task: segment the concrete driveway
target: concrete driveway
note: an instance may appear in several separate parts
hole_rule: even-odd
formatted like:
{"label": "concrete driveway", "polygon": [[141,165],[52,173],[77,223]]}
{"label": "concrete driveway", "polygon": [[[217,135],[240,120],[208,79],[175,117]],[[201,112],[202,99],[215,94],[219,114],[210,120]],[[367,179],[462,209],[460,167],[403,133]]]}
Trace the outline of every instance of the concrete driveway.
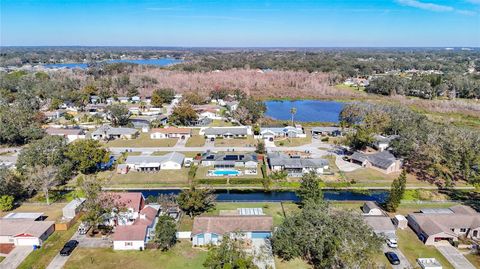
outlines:
{"label": "concrete driveway", "polygon": [[458,249],[454,247],[449,244],[445,244],[443,245],[437,245],[435,246],[442,254],[452,265],[454,268],[459,269],[475,269],[475,268],[463,255]]}
{"label": "concrete driveway", "polygon": [[271,241],[268,239],[252,239],[252,246],[251,253],[254,257],[254,262],[257,267],[261,269],[266,269],[268,268],[275,269],[275,264],[271,245]]}
{"label": "concrete driveway", "polygon": [[407,269],[413,268],[408,260],[402,252],[397,248],[391,248],[384,244],[383,247],[383,251],[384,253],[389,252],[393,252],[397,255],[400,260],[400,264],[398,265],[390,265],[395,269],[400,269],[409,268]]}
{"label": "concrete driveway", "polygon": [[[58,252],[57,254],[51,262],[46,268],[47,269],[61,269],[66,263],[70,256],[61,256]],[[74,250],[70,255],[74,255],[72,254],[76,251]]]}
{"label": "concrete driveway", "polygon": [[29,246],[16,246],[0,264],[0,268],[3,269],[8,269],[17,268],[28,255],[33,251],[33,247]]}

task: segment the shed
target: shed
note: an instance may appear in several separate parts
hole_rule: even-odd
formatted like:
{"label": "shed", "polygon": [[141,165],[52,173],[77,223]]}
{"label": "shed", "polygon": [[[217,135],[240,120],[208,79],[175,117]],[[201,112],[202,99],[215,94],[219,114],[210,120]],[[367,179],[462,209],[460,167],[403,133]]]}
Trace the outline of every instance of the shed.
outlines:
{"label": "shed", "polygon": [[404,229],[408,227],[408,220],[402,215],[395,215],[395,216],[392,220],[397,229]]}
{"label": "shed", "polygon": [[383,211],[382,210],[376,202],[370,201],[366,201],[368,202],[365,202],[362,208],[362,210],[365,215],[371,215],[380,216],[384,215]]}
{"label": "shed", "polygon": [[84,198],[77,198],[68,203],[62,210],[63,212],[63,217],[67,219],[70,219],[75,218],[75,217],[80,211],[82,207],[82,206],[86,199]]}
{"label": "shed", "polygon": [[127,174],[129,170],[129,168],[127,164],[118,164],[117,167],[117,173],[120,174]]}
{"label": "shed", "polygon": [[418,258],[417,261],[421,268],[424,269],[442,269],[442,267],[440,263],[434,258]]}

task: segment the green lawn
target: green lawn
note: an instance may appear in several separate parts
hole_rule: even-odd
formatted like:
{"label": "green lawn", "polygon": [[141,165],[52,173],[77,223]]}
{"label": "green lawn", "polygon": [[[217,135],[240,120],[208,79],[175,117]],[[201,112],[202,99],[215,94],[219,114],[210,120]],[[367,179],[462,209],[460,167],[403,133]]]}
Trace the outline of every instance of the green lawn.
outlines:
{"label": "green lawn", "polygon": [[[343,174],[345,178],[348,182],[353,181],[357,182],[355,186],[390,186],[392,181],[399,176],[400,173],[385,174],[381,172],[374,169],[368,168],[361,168],[351,172],[344,172]],[[407,186],[416,186],[420,187],[425,186],[432,186],[431,184],[418,180],[413,174],[407,174]]]}
{"label": "green lawn", "polygon": [[453,267],[439,251],[433,246],[427,246],[422,243],[418,238],[416,234],[409,228],[404,230],[398,229],[397,231],[398,243],[399,247],[403,253],[407,258],[412,265],[417,265],[416,258],[436,258],[442,265],[444,269],[453,269]]}
{"label": "green lawn", "polygon": [[178,138],[155,139],[151,139],[149,133],[141,133],[137,138],[129,140],[119,139],[113,140],[106,143],[106,146],[111,147],[173,147],[176,143],[178,139]]}
{"label": "green lawn", "polygon": [[4,256],[0,256],[0,263],[6,258]]}
{"label": "green lawn", "polygon": [[309,269],[313,268],[312,266],[307,263],[303,260],[299,258],[294,259],[289,261],[285,261],[277,257],[275,257],[275,265],[276,269]]}
{"label": "green lawn", "polygon": [[185,145],[187,147],[200,147],[205,145],[205,140],[204,136],[196,135],[194,135],[189,138],[188,139]]}
{"label": "green lawn", "polygon": [[[47,220],[51,221],[55,221],[61,218],[63,214],[62,212],[62,208],[67,204],[65,203],[59,203],[55,202],[48,205],[45,203],[38,203],[34,201],[31,202],[33,203],[24,203],[19,206],[12,211],[8,212],[0,212],[0,217],[2,217],[7,214],[11,212],[29,212],[44,213],[45,216],[47,216]],[[43,200],[43,195],[42,198]]]}
{"label": "green lawn", "polygon": [[234,126],[231,122],[227,122],[223,120],[214,120],[207,126],[212,127],[223,127]]}
{"label": "green lawn", "polygon": [[[188,158],[188,157],[192,158],[196,156],[198,153],[202,153],[201,152],[197,152],[191,151],[192,152],[188,151],[190,152],[180,151],[182,152],[178,152],[184,155]],[[169,152],[161,151],[155,151],[150,155],[159,156],[164,155],[168,153]]]}
{"label": "green lawn", "polygon": [[71,238],[76,231],[79,224],[76,224],[66,231],[55,231],[43,244],[42,248],[39,250],[31,252],[26,258],[20,265],[17,269],[29,269],[46,268],[53,259],[57,254],[63,247],[66,242]]}
{"label": "green lawn", "polygon": [[73,253],[64,267],[66,269],[78,269],[85,268],[108,269],[112,268],[133,269],[167,268],[176,269],[204,268],[202,265],[206,258],[207,251],[192,248],[191,244],[189,240],[178,242],[171,250],[164,252],[157,250],[133,251],[115,251],[112,249],[87,249],[79,248]]}
{"label": "green lawn", "polygon": [[162,170],[158,172],[153,173],[137,172],[131,171],[127,174],[118,174],[114,171],[110,171],[100,172],[97,176],[110,179],[108,186],[111,187],[117,186],[132,187],[154,187],[151,185],[160,186],[181,186],[188,185],[188,174],[189,168],[183,168],[179,170]]}
{"label": "green lawn", "polygon": [[475,266],[473,267],[480,268],[480,254],[474,255],[476,254],[468,254],[464,256]]}
{"label": "green lawn", "polygon": [[217,147],[249,147],[247,146],[255,147],[257,143],[257,141],[252,137],[254,136],[248,136],[245,138],[223,139],[215,139],[214,145]]}

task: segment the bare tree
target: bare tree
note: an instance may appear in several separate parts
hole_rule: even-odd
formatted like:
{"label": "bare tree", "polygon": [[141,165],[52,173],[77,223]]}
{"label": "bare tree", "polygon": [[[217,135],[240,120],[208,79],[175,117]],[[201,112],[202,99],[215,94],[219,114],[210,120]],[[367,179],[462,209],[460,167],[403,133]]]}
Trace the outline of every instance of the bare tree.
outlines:
{"label": "bare tree", "polygon": [[58,168],[54,166],[35,165],[35,166],[29,169],[27,178],[24,182],[26,188],[32,193],[35,191],[42,191],[45,196],[47,205],[51,204],[50,203],[49,198],[49,190],[53,187],[57,186],[60,183],[57,177],[58,172]]}

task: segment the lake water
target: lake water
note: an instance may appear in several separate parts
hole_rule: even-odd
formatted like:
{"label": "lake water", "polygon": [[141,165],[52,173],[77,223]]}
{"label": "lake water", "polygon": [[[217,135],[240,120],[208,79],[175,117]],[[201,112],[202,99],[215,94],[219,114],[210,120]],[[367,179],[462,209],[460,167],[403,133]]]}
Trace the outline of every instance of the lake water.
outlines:
{"label": "lake water", "polygon": [[265,103],[267,108],[266,115],[274,119],[281,120],[291,120],[290,109],[294,107],[298,110],[294,116],[294,121],[301,122],[326,122],[339,123],[339,115],[345,104],[341,102],[332,101],[310,100],[297,100],[295,101],[266,101]]}
{"label": "lake water", "polygon": [[[217,201],[222,202],[272,202],[289,201],[298,202],[299,200],[294,191],[252,191],[230,190],[216,190],[215,192]],[[325,200],[338,201],[374,201],[381,202],[385,201],[388,196],[388,191],[382,191],[357,192],[347,191],[342,191],[324,190],[324,194]],[[145,197],[151,196],[157,196],[161,194],[177,194],[181,191],[176,189],[172,190],[150,190],[140,189],[138,190],[128,190],[131,192],[142,192]]]}
{"label": "lake water", "polygon": [[[166,66],[179,63],[183,61],[183,60],[171,58],[160,58],[158,59],[151,59],[129,60],[119,60],[121,59],[115,60],[107,60],[104,62],[111,63],[130,63],[142,65],[162,66]],[[42,65],[48,68],[67,68],[72,69],[74,68],[85,69],[89,66],[85,63],[61,63],[57,64],[48,64]]]}

